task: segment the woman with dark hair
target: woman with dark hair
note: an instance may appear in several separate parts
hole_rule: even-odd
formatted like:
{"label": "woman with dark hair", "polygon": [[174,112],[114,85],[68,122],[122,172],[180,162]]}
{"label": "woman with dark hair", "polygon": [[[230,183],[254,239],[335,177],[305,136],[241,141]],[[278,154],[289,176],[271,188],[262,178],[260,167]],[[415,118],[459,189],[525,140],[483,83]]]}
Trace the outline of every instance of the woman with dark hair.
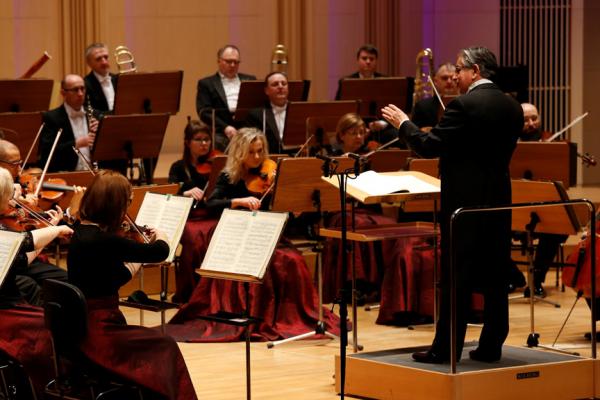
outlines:
{"label": "woman with dark hair", "polygon": [[213,148],[211,132],[209,126],[199,120],[192,120],[188,115],[188,122],[184,131],[184,149],[182,159],[172,164],[169,173],[169,183],[180,183],[179,195],[194,198],[195,202],[184,229],[180,242],[182,246],[178,267],[175,271],[176,288],[172,300],[178,303],[183,303],[189,300],[191,294],[199,279],[195,271],[201,260],[200,256],[205,253],[209,241],[208,238],[215,225],[214,219],[207,216],[205,205],[205,194],[212,168],[212,158],[223,153]]}
{"label": "woman with dark hair", "polygon": [[[51,362],[52,351],[50,333],[45,327],[43,309],[27,304],[23,298],[16,282],[16,271],[27,269],[29,263],[35,259],[40,251],[53,240],[58,237],[69,237],[73,231],[66,225],[46,227],[23,233],[24,237],[23,243],[0,288],[0,352],[5,354],[22,364],[26,372],[30,377],[39,396],[43,396],[43,388],[50,381],[54,372]],[[3,221],[5,217],[7,222],[15,219],[4,215],[9,211],[9,203],[14,194],[13,179],[8,170],[0,168],[0,226],[0,230],[10,230]]]}
{"label": "woman with dark hair", "polygon": [[[303,256],[294,248],[280,243],[261,284],[253,284],[250,288],[250,314],[262,319],[261,323],[253,324],[250,328],[253,340],[274,340],[286,338],[314,330],[317,326],[319,310],[318,297]],[[224,208],[255,210],[264,209],[268,202],[261,199],[263,193],[257,193],[247,187],[257,180],[263,188],[269,187],[269,178],[274,177],[274,164],[268,157],[268,146],[264,133],[254,128],[242,128],[232,139],[229,146],[227,163],[219,177],[215,188],[207,202],[207,208],[211,213],[220,214]],[[207,278],[203,277],[195,289],[189,302],[183,306],[170,322],[168,332],[179,340],[194,341],[224,341],[243,340],[244,328],[198,320],[198,317],[212,314],[222,311],[240,313],[246,309],[244,288],[239,282]],[[337,332],[338,318],[328,310],[323,309],[325,323],[329,331]]]}
{"label": "woman with dark hair", "polygon": [[81,349],[90,360],[112,372],[139,385],[155,394],[171,399],[196,399],[195,392],[182,356],[175,341],[155,330],[139,326],[129,326],[118,307],[118,290],[135,275],[143,263],[153,263],[163,261],[169,255],[169,246],[165,233],[150,228],[150,235],[143,244],[119,234],[126,215],[127,208],[131,201],[132,192],[130,182],[118,172],[104,171],[98,174],[86,191],[80,205],[80,222],[76,226],[70,245],[67,259],[69,280],[83,292],[87,300],[89,333]]}

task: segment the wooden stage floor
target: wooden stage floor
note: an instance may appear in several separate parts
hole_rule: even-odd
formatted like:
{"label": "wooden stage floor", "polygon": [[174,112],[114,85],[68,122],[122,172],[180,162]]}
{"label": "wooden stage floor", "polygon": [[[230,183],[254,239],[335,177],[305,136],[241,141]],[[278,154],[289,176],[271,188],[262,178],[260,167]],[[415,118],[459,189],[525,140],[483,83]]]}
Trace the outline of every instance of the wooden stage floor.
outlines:
{"label": "wooden stage floor", "polygon": [[[334,357],[339,351],[339,342],[327,339],[319,340],[304,340],[268,349],[265,342],[251,344],[252,369],[252,396],[256,399],[338,399],[334,387]],[[231,343],[181,343],[180,347],[187,363],[198,397],[202,399],[245,399],[245,348],[243,342]],[[358,322],[359,343],[364,346],[364,351],[373,351],[425,345],[429,344],[433,336],[432,326],[417,326],[413,331],[405,328],[376,325],[377,311],[365,311],[359,307]],[[554,271],[550,270],[547,282],[548,300],[559,302],[562,308],[540,303],[535,304],[535,320],[536,332],[540,334],[540,345],[551,345],[575,298],[575,293],[568,287],[564,293],[554,286]],[[580,352],[584,356],[590,356],[590,343],[583,338],[584,333],[590,331],[590,313],[585,301],[580,300],[558,342],[558,346]],[[506,343],[517,346],[525,345],[530,329],[529,304],[524,298],[510,302],[510,333]],[[138,310],[124,309],[129,323],[140,323]],[[145,325],[154,326],[160,323],[158,315],[145,312]],[[473,326],[468,329],[467,340],[477,340],[481,327]],[[353,350],[348,346],[348,353]]]}

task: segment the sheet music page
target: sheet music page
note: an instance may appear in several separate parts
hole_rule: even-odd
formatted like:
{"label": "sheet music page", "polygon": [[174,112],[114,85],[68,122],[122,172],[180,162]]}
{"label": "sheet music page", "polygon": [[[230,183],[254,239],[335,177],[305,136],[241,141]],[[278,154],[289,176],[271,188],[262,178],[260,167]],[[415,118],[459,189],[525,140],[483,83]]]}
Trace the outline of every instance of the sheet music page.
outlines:
{"label": "sheet music page", "polygon": [[2,284],[5,278],[24,239],[24,237],[21,233],[5,231],[0,230],[0,285]]}
{"label": "sheet music page", "polygon": [[156,227],[165,233],[168,237],[170,249],[170,254],[166,261],[172,261],[178,244],[180,239],[191,207],[193,203],[192,198],[146,192],[144,199],[136,219],[136,224],[142,226]]}
{"label": "sheet music page", "polygon": [[206,255],[200,269],[255,277],[259,279],[262,278],[277,244],[287,218],[287,213],[257,212],[225,209],[213,235]]}
{"label": "sheet music page", "polygon": [[355,179],[348,179],[347,185],[362,191],[372,196],[403,192],[410,193],[436,193],[440,191],[440,188],[436,186],[410,175],[405,175],[401,176],[395,175],[386,175],[380,174],[374,171],[367,171],[362,173]]}

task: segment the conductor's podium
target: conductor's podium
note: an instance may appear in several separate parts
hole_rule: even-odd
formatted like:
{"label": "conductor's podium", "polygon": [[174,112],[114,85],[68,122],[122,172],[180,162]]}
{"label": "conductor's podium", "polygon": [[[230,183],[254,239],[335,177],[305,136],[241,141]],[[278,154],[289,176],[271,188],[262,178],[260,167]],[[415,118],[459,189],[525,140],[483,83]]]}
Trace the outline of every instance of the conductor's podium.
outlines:
{"label": "conductor's podium", "polygon": [[[600,394],[600,364],[598,360],[521,347],[504,346],[502,360],[495,363],[486,363],[471,361],[468,356],[469,351],[476,348],[476,343],[466,343],[461,360],[457,365],[457,374],[450,374],[450,364],[424,364],[413,361],[411,355],[414,351],[422,351],[427,348],[406,348],[347,355],[345,394],[359,398],[380,399],[492,400],[521,399],[566,399],[597,398]],[[336,355],[336,392],[340,392],[340,358]]]}

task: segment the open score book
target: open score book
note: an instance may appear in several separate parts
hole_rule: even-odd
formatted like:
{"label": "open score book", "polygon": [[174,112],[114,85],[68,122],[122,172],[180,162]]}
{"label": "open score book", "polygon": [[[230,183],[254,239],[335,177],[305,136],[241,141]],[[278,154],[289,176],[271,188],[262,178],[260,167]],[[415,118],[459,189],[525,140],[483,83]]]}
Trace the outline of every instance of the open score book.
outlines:
{"label": "open score book", "polygon": [[0,286],[1,286],[11,267],[25,237],[20,233],[0,230]]}
{"label": "open score book", "polygon": [[288,217],[288,213],[252,211],[225,209],[216,228],[201,266],[197,272],[203,276],[243,281],[252,281],[257,282],[261,281],[270,262]]}

